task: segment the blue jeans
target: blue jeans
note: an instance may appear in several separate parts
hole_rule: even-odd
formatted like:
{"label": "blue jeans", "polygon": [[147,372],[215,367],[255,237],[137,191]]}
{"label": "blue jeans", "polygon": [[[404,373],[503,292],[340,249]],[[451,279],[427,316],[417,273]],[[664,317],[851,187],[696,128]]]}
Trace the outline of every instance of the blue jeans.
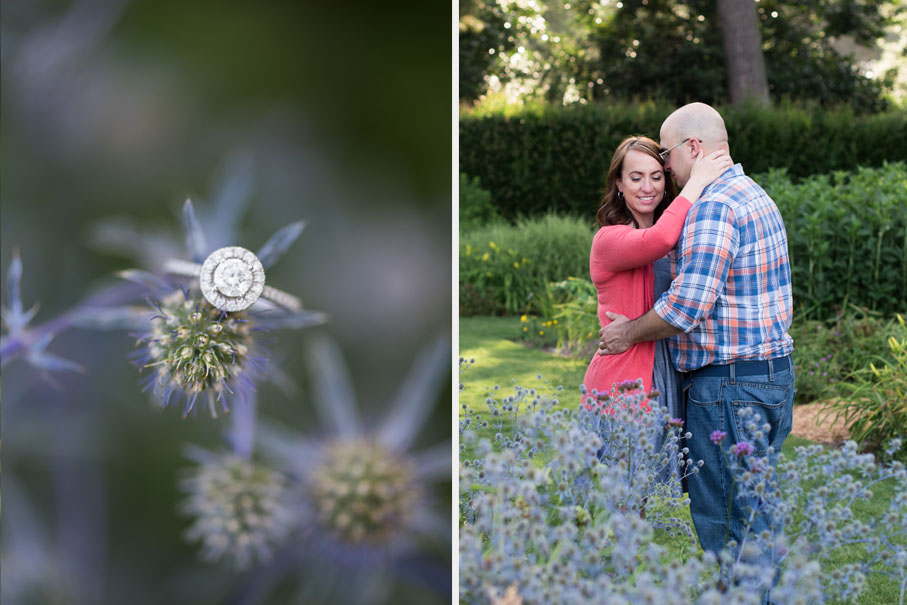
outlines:
{"label": "blue jeans", "polygon": [[[705,460],[699,472],[688,479],[688,486],[692,517],[699,541],[703,549],[718,553],[730,539],[740,544],[744,536],[744,520],[748,518],[752,503],[734,497],[732,478],[721,451],[744,439],[739,411],[748,406],[754,409],[762,419],[761,424],[768,422],[772,427],[761,439],[751,443],[755,449],[754,456],[765,456],[768,446],[774,447],[774,454],[770,458],[773,468],[785,439],[791,430],[794,389],[793,368],[789,367],[782,371],[761,375],[723,377],[694,375],[683,382],[686,393],[686,427],[693,437],[687,441],[689,457],[695,461]],[[772,520],[763,515],[755,517],[753,528],[757,533],[772,526]],[[710,441],[710,434],[716,430],[726,431],[727,437],[719,446]]]}

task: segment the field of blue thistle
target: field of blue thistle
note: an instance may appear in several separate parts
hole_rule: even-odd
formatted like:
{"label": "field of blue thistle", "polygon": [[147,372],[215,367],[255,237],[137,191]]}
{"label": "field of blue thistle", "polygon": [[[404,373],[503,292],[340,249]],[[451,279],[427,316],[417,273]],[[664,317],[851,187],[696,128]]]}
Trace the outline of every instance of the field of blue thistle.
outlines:
{"label": "field of blue thistle", "polygon": [[[742,441],[727,447],[725,434],[717,430],[709,437],[733,469],[736,499],[745,504],[749,529],[742,544],[732,542],[719,554],[700,552],[684,515],[677,514],[688,503],[680,492],[680,474],[693,481],[701,462],[689,460],[682,445],[682,424],[654,406],[651,412],[642,411],[639,392],[630,385],[604,396],[584,393],[582,399],[539,380],[539,387],[514,386],[507,392],[498,386],[488,389],[484,404],[462,401],[460,491],[460,596],[465,603],[485,603],[520,598],[525,602],[618,603],[761,603],[770,598],[777,603],[852,602],[863,591],[868,574],[883,574],[893,578],[903,604],[907,590],[907,474],[902,463],[858,453],[853,441],[838,450],[815,446],[798,448],[793,459],[780,454],[774,467],[768,462],[774,452],[756,452],[764,430],[754,410],[742,410]],[[872,496],[872,486],[884,482],[895,487],[886,511],[868,520],[855,512]],[[834,556],[858,548],[859,562],[835,567]],[[668,460],[676,460],[675,472],[663,472]],[[896,440],[887,447],[888,457],[901,446]],[[461,374],[472,364],[461,359]]]}

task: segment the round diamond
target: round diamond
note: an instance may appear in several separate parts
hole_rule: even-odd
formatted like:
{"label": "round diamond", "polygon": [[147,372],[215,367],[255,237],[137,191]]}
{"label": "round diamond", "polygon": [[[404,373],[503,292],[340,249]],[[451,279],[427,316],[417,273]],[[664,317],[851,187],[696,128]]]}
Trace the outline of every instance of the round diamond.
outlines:
{"label": "round diamond", "polygon": [[243,295],[248,291],[252,284],[253,276],[251,268],[242,260],[234,258],[223,261],[214,270],[213,278],[214,284],[221,293],[228,297],[239,297]]}
{"label": "round diamond", "polygon": [[199,272],[200,287],[205,298],[217,308],[230,312],[243,310],[255,303],[262,294],[265,278],[262,264],[253,253],[241,247],[224,247],[215,251],[205,260]]}

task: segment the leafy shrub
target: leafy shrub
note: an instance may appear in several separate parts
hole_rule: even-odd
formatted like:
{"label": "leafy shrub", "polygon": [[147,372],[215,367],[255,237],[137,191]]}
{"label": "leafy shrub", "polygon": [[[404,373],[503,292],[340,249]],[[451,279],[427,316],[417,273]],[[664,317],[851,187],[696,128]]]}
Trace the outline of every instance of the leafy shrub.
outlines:
{"label": "leafy shrub", "polygon": [[848,382],[852,381],[854,373],[868,367],[869,363],[877,358],[879,353],[887,348],[889,337],[896,334],[897,323],[867,309],[849,305],[846,309],[839,310],[833,319],[826,321],[805,319],[799,314],[795,314],[790,333],[794,340],[795,350],[793,356],[796,374],[797,387],[795,404],[806,403],[850,395]]}
{"label": "leafy shrub", "polygon": [[[898,315],[896,324],[897,334],[888,337],[889,356],[877,356],[875,361],[852,374],[852,382],[842,385],[850,392],[847,398],[828,402],[823,409],[823,413],[842,419],[849,427],[851,435],[866,449],[876,450],[889,440],[907,435],[907,327],[902,316]],[[896,454],[902,458],[907,458],[907,444]]]}
{"label": "leafy shrub", "polygon": [[569,277],[565,280],[554,282],[549,282],[541,293],[532,299],[530,306],[539,316],[522,316],[521,326],[526,340],[537,345],[536,338],[528,337],[536,332],[527,324],[534,321],[545,333],[545,346],[555,346],[559,354],[580,358],[589,358],[597,345],[600,326],[597,313],[597,293],[591,281],[585,278]]}
{"label": "leafy shrub", "polygon": [[792,285],[797,312],[810,317],[829,317],[836,306],[845,307],[849,302],[888,314],[904,311],[903,292],[907,291],[907,164],[900,162],[874,169],[859,168],[852,172],[836,172],[830,175],[816,175],[796,184],[788,178],[786,171],[772,171],[756,179],[777,203],[785,220],[792,266]]}
{"label": "leafy shrub", "polygon": [[[568,107],[532,107],[515,114],[497,114],[462,112],[459,125],[459,170],[479,179],[490,192],[500,214],[510,221],[521,215],[536,216],[551,211],[592,216],[598,206],[612,153],[621,140],[632,134],[644,134],[657,139],[661,123],[676,107],[664,102],[650,102],[579,105]],[[792,180],[839,170],[852,170],[857,166],[880,166],[886,161],[897,161],[907,157],[907,112],[897,111],[861,116],[846,107],[827,111],[814,106],[785,105],[773,109],[718,107],[727,125],[733,157],[752,175],[775,168],[786,168]]]}
{"label": "leafy shrub", "polygon": [[521,317],[520,327],[522,340],[536,347],[545,349],[554,348],[558,343],[558,321],[536,317],[538,316],[524,314]]}
{"label": "leafy shrub", "polygon": [[[515,225],[493,224],[462,234],[460,238],[459,280],[460,284],[460,314],[466,316],[477,314],[481,309],[493,306],[514,314],[526,312],[532,300],[543,294],[548,282],[561,280],[570,275],[584,275],[588,273],[588,257],[593,235],[591,222],[567,216],[548,215],[538,219],[522,219]],[[495,303],[485,302],[489,297]]]}
{"label": "leafy shrub", "polygon": [[597,311],[598,301],[596,289],[590,280],[571,277],[566,280],[549,284],[554,296],[559,296],[561,300],[553,305],[554,312],[552,318],[558,329],[558,348],[564,353],[587,359],[597,346],[600,326]]}
{"label": "leafy shrub", "polygon": [[486,224],[497,218],[497,212],[491,201],[491,194],[480,186],[479,178],[471,178],[464,173],[460,173],[459,192],[459,227],[460,231],[477,228]]}
{"label": "leafy shrub", "polygon": [[494,288],[488,287],[479,287],[471,283],[461,281],[459,285],[459,312],[461,316],[484,315],[506,315],[507,309],[498,293]]}

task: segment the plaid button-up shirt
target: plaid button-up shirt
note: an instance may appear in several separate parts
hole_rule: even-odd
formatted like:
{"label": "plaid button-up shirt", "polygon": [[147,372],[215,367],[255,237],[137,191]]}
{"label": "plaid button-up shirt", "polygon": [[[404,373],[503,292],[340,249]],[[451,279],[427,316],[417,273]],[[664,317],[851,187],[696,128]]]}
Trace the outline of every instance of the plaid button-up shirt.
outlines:
{"label": "plaid button-up shirt", "polygon": [[781,215],[775,203],[737,164],[708,187],[688,213],[678,245],[672,255],[672,267],[675,278],[670,287],[656,302],[654,308],[661,318],[685,332],[670,338],[671,353],[678,371],[690,371],[712,364],[725,364],[739,360],[769,359],[790,354],[794,344],[788,333],[792,314],[791,276],[786,233]]}

